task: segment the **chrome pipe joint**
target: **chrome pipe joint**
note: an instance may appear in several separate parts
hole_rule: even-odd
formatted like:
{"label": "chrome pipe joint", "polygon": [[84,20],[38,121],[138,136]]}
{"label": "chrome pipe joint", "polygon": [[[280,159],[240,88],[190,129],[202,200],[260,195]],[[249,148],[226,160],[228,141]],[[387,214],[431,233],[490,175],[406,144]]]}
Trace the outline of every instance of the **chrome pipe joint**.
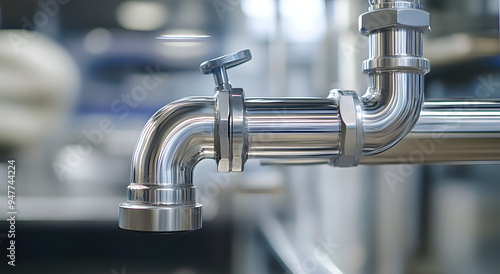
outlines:
{"label": "chrome pipe joint", "polygon": [[192,181],[192,173],[195,165],[204,158],[211,158],[217,160],[218,172],[242,172],[246,158],[246,145],[245,102],[243,89],[233,88],[228,80],[227,69],[249,61],[252,57],[249,49],[201,63],[200,69],[203,74],[213,74],[215,83],[215,98],[188,98],[174,102],[160,110],[152,117],[143,129],[133,156],[132,165],[132,181],[128,188],[128,202],[120,204],[120,215],[119,226],[123,229],[158,232],[179,232],[199,229],[202,225],[201,204],[197,204],[195,188]]}
{"label": "chrome pipe joint", "polygon": [[429,14],[421,10],[419,1],[395,1],[371,0],[370,11],[360,16],[360,32],[370,37],[370,59],[364,62],[363,69],[369,79],[369,88],[360,99],[354,91],[342,90],[332,90],[327,98],[246,98],[243,89],[231,87],[226,70],[250,60],[251,56],[249,49],[204,62],[200,67],[202,74],[213,74],[215,82],[215,97],[193,97],[174,102],[159,110],[146,124],[138,141],[132,160],[132,178],[128,190],[128,201],[121,204],[119,226],[125,229],[141,231],[164,232],[190,231],[201,228],[201,205],[197,203],[195,189],[192,180],[192,173],[196,164],[203,159],[216,159],[218,172],[242,172],[247,158],[263,159],[267,163],[320,164],[326,163],[340,167],[358,166],[362,157],[378,154],[395,145],[413,128],[419,117],[423,102],[423,86],[424,76],[430,69],[429,60],[422,58],[422,34],[429,30]]}
{"label": "chrome pipe joint", "polygon": [[370,10],[359,17],[359,29],[362,34],[369,36],[369,59],[363,63],[363,71],[368,75],[369,83],[368,89],[361,99],[363,108],[363,125],[364,131],[362,156],[372,156],[385,151],[392,147],[411,131],[418,120],[424,100],[424,77],[430,70],[430,62],[423,57],[423,33],[430,31],[430,13],[421,10],[420,0],[407,1],[393,0],[370,0]]}

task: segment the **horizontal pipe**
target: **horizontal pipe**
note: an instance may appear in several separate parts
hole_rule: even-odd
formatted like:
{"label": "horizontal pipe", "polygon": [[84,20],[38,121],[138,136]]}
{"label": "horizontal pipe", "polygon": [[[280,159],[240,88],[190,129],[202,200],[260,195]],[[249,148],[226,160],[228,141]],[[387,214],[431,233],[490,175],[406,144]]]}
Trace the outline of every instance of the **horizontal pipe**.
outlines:
{"label": "horizontal pipe", "polygon": [[418,122],[410,134],[394,147],[383,153],[373,156],[362,158],[361,164],[398,164],[403,163],[422,164],[490,162],[500,162],[500,101],[491,100],[474,102],[456,101],[426,102]]}
{"label": "horizontal pipe", "polygon": [[[207,158],[215,158],[214,140],[215,114],[214,108],[215,102],[214,97],[190,97],[172,103],[159,110],[145,125],[137,144],[132,161],[132,177],[130,189],[143,194],[142,185],[161,186],[191,185],[194,166],[201,160]],[[336,155],[339,147],[340,121],[338,110],[334,100],[318,98],[283,98],[279,99],[267,98],[247,98],[245,102],[246,107],[247,147],[248,158],[293,158],[310,157],[328,159]]]}
{"label": "horizontal pipe", "polygon": [[[401,164],[407,163],[418,164],[469,163],[500,162],[500,101],[494,100],[472,102],[468,101],[444,101],[426,102],[416,125],[410,133],[401,141],[397,145],[383,153],[373,156],[363,156],[360,164]],[[312,158],[281,159],[277,160],[266,159],[260,162],[264,165],[306,165],[329,164],[328,159]]]}
{"label": "horizontal pipe", "polygon": [[246,101],[246,112],[248,139],[248,157],[264,159],[275,158],[301,158],[330,159],[339,152],[340,120],[337,107],[334,100],[317,98],[286,98],[276,99],[270,98],[262,99],[249,97]]}

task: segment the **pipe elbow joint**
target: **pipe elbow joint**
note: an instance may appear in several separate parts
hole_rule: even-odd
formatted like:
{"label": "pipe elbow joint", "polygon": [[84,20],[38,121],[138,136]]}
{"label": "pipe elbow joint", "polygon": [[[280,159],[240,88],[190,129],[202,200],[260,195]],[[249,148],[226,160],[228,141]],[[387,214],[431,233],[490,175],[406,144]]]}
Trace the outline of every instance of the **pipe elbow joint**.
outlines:
{"label": "pipe elbow joint", "polygon": [[430,14],[421,9],[419,1],[397,0],[399,1],[375,0],[370,2],[370,11],[360,16],[360,31],[364,34],[369,36],[370,51],[368,60],[363,63],[363,70],[368,76],[369,82],[368,89],[361,99],[363,108],[363,125],[364,131],[362,156],[372,156],[383,152],[391,148],[406,136],[413,128],[418,120],[424,101],[424,77],[430,70],[430,62],[423,57],[423,34],[430,29]]}
{"label": "pipe elbow joint", "polygon": [[120,204],[120,215],[119,226],[123,229],[154,232],[171,232],[188,231],[198,229],[202,227],[201,212],[201,205],[196,200],[196,189],[192,182],[192,173],[196,164],[204,158],[214,158],[214,136],[213,132],[215,119],[214,108],[215,102],[213,98],[191,97],[174,102],[166,106],[153,115],[143,128],[134,152],[132,161],[131,182],[127,189],[128,202]]}

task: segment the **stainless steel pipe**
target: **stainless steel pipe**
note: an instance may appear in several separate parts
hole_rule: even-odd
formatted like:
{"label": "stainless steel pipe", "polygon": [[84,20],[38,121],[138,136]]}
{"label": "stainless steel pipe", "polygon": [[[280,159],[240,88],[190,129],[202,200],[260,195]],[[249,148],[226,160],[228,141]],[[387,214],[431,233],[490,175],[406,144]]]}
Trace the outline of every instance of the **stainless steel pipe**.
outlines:
{"label": "stainless steel pipe", "polygon": [[[201,205],[197,203],[192,177],[194,166],[203,159],[216,159],[219,172],[242,171],[247,158],[256,158],[279,163],[300,164],[313,164],[326,163],[343,167],[355,166],[359,163],[401,163],[401,157],[423,155],[420,159],[422,163],[446,160],[459,156],[463,159],[488,159],[468,150],[472,148],[487,152],[484,143],[494,144],[495,159],[499,154],[500,104],[494,101],[471,103],[449,102],[426,103],[422,113],[424,76],[430,69],[430,62],[422,56],[422,34],[429,30],[430,18],[428,13],[420,9],[420,1],[372,0],[370,11],[360,16],[360,32],[369,36],[370,58],[363,63],[363,70],[368,75],[369,88],[360,100],[354,91],[332,90],[328,98],[245,98],[243,90],[230,86],[226,69],[251,60],[251,51],[245,50],[205,62],[200,66],[203,74],[214,74],[216,85],[216,97],[195,97],[179,100],[158,111],[148,122],[141,133],[132,161],[132,179],[128,191],[128,202],[120,204],[120,227],[133,230],[163,232],[190,231],[201,227]],[[436,130],[442,135],[440,139],[435,138]],[[458,148],[458,154],[452,150]],[[473,142],[479,139],[484,142]]]}
{"label": "stainless steel pipe", "polygon": [[[211,97],[191,97],[174,102],[159,110],[146,124],[138,141],[132,160],[132,179],[128,189],[128,202],[120,204],[120,216],[119,227],[126,229],[144,231],[187,231],[201,228],[201,205],[196,202],[195,187],[192,181],[192,173],[196,164],[203,159],[216,159],[214,130],[215,126],[215,99]],[[310,98],[268,99],[250,98],[245,101],[246,110],[245,121],[247,132],[243,143],[249,145],[245,149],[249,158],[311,158],[328,160],[338,153],[340,131],[338,110],[334,100],[330,99]]]}
{"label": "stainless steel pipe", "polygon": [[340,119],[335,101],[330,99],[312,98],[275,98],[262,99],[256,98],[250,98],[246,100],[247,112],[248,144],[248,157],[261,159],[282,158],[311,158],[328,160],[339,152],[340,138]]}
{"label": "stainless steel pipe", "polygon": [[363,71],[368,74],[369,86],[362,98],[363,112],[363,156],[375,155],[387,150],[396,144],[409,133],[417,121],[421,110],[424,98],[424,75],[430,71],[430,64],[428,60],[422,57],[423,49],[423,33],[429,30],[430,18],[428,13],[420,9],[419,1],[391,1],[376,0],[370,1],[371,5],[370,11],[360,16],[360,32],[369,36],[369,59],[363,63]]}
{"label": "stainless steel pipe", "polygon": [[419,120],[409,135],[391,149],[383,153],[369,157],[362,157],[361,164],[426,164],[449,163],[469,163],[500,162],[500,100],[484,100],[482,101],[446,101],[426,102]]}
{"label": "stainless steel pipe", "polygon": [[216,159],[219,172],[242,171],[246,158],[276,159],[281,158],[306,163],[326,162],[343,167],[356,166],[363,155],[373,155],[387,150],[403,138],[411,129],[418,119],[423,99],[423,78],[429,69],[429,62],[422,57],[422,33],[429,29],[429,14],[420,10],[419,1],[391,1],[373,0],[370,11],[360,16],[360,32],[370,37],[370,59],[364,62],[363,69],[368,75],[370,86],[361,101],[354,91],[333,90],[327,99],[245,99],[243,89],[232,88],[226,70],[250,60],[252,55],[248,49],[204,62],[200,67],[201,73],[214,75],[217,92],[215,98],[188,98],[173,103],[158,111],[149,121],[143,129],[132,160],[132,179],[128,191],[128,201],[120,205],[120,228],[144,231],[186,231],[201,228],[201,205],[197,203],[192,177],[194,166],[204,158]]}
{"label": "stainless steel pipe", "polygon": [[215,102],[213,98],[190,97],[170,104],[159,110],[147,123],[143,129],[134,152],[132,163],[131,183],[128,188],[128,202],[120,204],[120,215],[119,226],[126,229],[144,231],[187,231],[201,228],[201,204],[197,204],[195,188],[192,182],[192,173],[195,165],[204,158],[215,158],[214,143],[215,112],[214,110]]}

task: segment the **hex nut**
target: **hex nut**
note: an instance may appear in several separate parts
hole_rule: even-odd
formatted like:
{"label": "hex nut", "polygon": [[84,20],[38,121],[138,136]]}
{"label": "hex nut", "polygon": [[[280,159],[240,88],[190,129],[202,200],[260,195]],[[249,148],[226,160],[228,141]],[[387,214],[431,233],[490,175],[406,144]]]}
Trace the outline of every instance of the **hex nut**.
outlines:
{"label": "hex nut", "polygon": [[359,30],[363,35],[367,35],[374,31],[385,28],[409,28],[424,32],[430,31],[430,14],[426,11],[418,9],[406,8],[404,9],[383,9],[366,12],[359,17]]}

